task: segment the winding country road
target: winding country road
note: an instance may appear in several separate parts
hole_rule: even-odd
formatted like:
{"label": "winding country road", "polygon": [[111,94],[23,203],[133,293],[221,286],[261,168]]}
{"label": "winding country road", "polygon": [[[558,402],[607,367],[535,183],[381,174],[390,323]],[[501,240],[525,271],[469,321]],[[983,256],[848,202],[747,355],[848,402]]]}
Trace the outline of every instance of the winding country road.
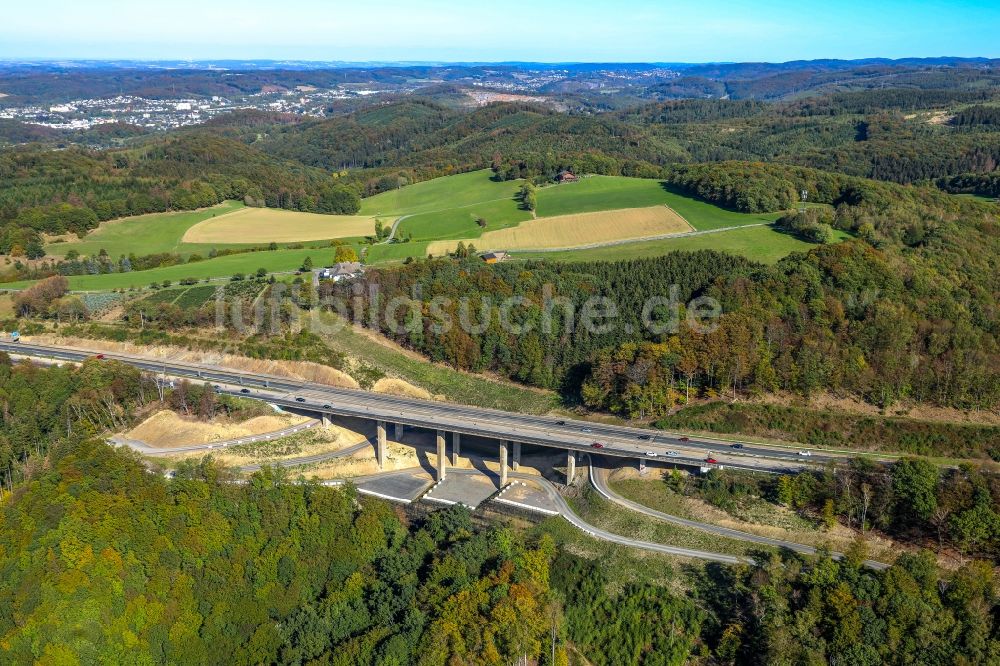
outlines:
{"label": "winding country road", "polygon": [[529,480],[539,483],[549,498],[557,507],[561,516],[577,528],[594,538],[604,541],[649,551],[672,555],[731,564],[753,564],[753,559],[713,552],[677,547],[625,537],[602,529],[588,523],[575,513],[553,484],[545,479],[535,475],[520,473],[510,473],[510,478]]}
{"label": "winding country road", "polygon": [[[607,469],[595,469],[595,465],[589,464],[589,479],[595,490],[607,500],[631,510],[662,521],[681,526],[700,530],[731,539],[750,542],[809,555],[814,555],[818,552],[815,547],[788,541],[766,537],[734,529],[691,520],[661,512],[623,497],[611,489],[607,483]],[[873,569],[886,569],[890,565],[872,560],[865,560],[864,564]],[[831,556],[835,559],[842,559],[844,554],[831,551]]]}

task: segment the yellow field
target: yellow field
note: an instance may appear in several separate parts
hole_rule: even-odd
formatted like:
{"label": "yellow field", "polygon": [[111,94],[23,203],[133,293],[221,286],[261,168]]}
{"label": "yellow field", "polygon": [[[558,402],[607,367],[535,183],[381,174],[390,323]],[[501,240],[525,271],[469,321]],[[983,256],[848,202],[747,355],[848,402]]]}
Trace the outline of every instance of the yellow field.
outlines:
{"label": "yellow field", "polygon": [[368,216],[354,216],[328,215],[264,208],[247,207],[200,222],[187,230],[182,239],[185,243],[254,243],[310,241],[373,235],[375,231],[375,218]]}
{"label": "yellow field", "polygon": [[[532,219],[514,227],[486,232],[480,238],[463,241],[474,244],[479,250],[522,250],[572,248],[625,240],[633,240],[693,231],[692,227],[672,209],[662,206],[612,210]],[[428,253],[438,256],[454,250],[459,241],[435,241],[428,246]]]}
{"label": "yellow field", "polygon": [[13,317],[14,312],[12,304],[12,299],[10,295],[6,294],[0,294],[0,318],[4,318]]}

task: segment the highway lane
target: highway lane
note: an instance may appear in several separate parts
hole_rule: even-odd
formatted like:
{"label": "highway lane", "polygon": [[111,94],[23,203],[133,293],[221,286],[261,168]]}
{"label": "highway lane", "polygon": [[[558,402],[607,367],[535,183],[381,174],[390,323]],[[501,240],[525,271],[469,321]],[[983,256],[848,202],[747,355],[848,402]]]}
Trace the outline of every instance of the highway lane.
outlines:
{"label": "highway lane", "polygon": [[[651,430],[553,417],[526,415],[497,410],[406,398],[297,381],[286,378],[231,370],[214,366],[153,359],[145,357],[103,352],[104,357],[128,363],[150,373],[216,383],[226,392],[240,393],[228,387],[242,387],[251,392],[244,396],[268,401],[279,405],[345,416],[357,416],[425,428],[438,428],[466,434],[589,452],[595,442],[602,444],[601,454],[641,459],[648,450],[661,458],[671,451],[678,454],[667,459],[680,464],[701,464],[710,455],[726,466],[765,471],[794,471],[829,460],[829,456],[799,457],[794,451],[746,443],[738,450],[710,438],[673,435]],[[80,362],[100,352],[3,341],[0,350],[23,356]]]}

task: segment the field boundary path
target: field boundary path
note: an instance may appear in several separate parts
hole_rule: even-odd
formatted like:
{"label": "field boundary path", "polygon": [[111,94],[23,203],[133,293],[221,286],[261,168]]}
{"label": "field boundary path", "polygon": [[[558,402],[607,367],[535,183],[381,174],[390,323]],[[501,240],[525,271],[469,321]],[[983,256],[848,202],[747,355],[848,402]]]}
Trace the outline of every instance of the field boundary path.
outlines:
{"label": "field boundary path", "polygon": [[395,220],[391,227],[389,235],[386,238],[382,243],[391,243],[395,237],[399,224],[408,218],[413,216],[412,214],[408,214],[399,217]]}
{"label": "field boundary path", "polygon": [[[803,544],[758,535],[734,529],[696,521],[661,512],[623,497],[611,489],[607,483],[607,469],[596,469],[591,460],[588,466],[590,483],[599,494],[606,499],[625,508],[662,521],[711,533],[723,537],[785,549],[808,555],[817,555],[817,548]],[[890,568],[887,564],[872,560],[865,560],[864,564],[870,568],[880,570]],[[836,561],[845,558],[842,553],[832,551],[831,555]]]}

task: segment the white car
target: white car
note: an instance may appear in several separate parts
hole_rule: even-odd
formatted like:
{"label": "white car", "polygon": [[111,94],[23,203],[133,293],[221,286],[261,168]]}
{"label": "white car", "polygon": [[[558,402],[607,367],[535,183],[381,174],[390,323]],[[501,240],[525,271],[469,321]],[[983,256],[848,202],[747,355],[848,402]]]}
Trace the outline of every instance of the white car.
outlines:
{"label": "white car", "polygon": [[798,453],[799,456],[812,456],[811,451],[805,450],[800,450]]}
{"label": "white car", "polygon": [[671,457],[679,457],[680,455],[678,452],[674,451],[669,451],[664,455]]}
{"label": "white car", "polygon": [[653,451],[646,451],[645,454],[646,456],[654,458],[659,456],[657,453]]}
{"label": "white car", "polygon": [[586,433],[592,433],[592,429],[588,427],[583,427],[585,428],[582,428],[581,432]]}

